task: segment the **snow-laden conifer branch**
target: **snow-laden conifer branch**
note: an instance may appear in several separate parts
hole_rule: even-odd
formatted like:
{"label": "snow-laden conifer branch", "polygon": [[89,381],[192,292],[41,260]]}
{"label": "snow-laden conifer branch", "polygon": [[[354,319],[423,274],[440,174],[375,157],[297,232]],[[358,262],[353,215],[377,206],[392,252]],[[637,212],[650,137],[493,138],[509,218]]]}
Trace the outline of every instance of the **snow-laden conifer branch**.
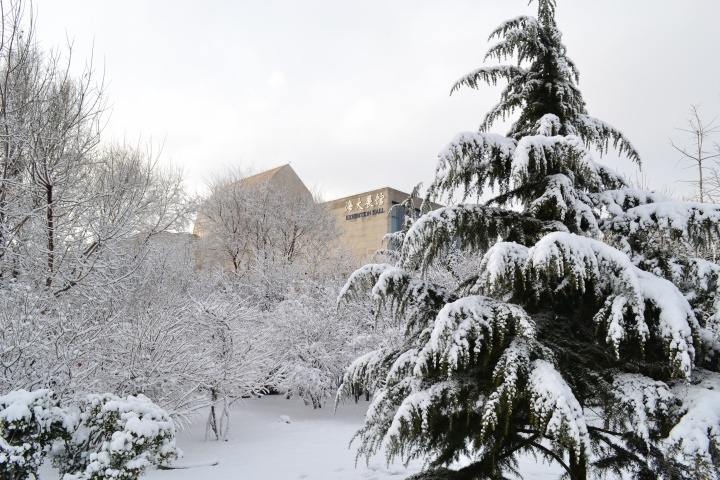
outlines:
{"label": "snow-laden conifer branch", "polygon": [[623,188],[621,189],[615,189],[605,190],[588,194],[596,208],[605,208],[610,216],[613,217],[624,215],[625,211],[638,206],[643,205],[660,202],[673,201],[673,198],[663,194],[631,188]]}
{"label": "snow-laden conifer branch", "polygon": [[[606,341],[614,346],[617,356],[621,343],[634,336],[643,345],[649,338],[651,326],[658,337],[663,341],[673,372],[688,378],[692,370],[694,360],[693,331],[697,332],[699,326],[692,308],[677,287],[670,282],[635,267],[626,255],[600,241],[567,233],[558,232],[547,235],[528,252],[526,279],[535,285],[537,298],[547,295],[552,296],[558,293],[584,293],[588,285],[594,288],[593,295],[598,299],[606,297],[604,305],[595,316],[595,321],[604,326],[607,332]],[[647,318],[646,302],[658,310],[657,319]]]}
{"label": "snow-laden conifer branch", "polygon": [[490,35],[488,41],[496,38],[501,39],[494,45],[489,48],[485,56],[484,60],[491,59],[496,59],[501,61],[507,58],[515,56],[517,60],[518,65],[527,60],[535,58],[538,54],[542,44],[538,40],[538,30],[541,28],[536,18],[528,16],[519,16],[501,23]]}
{"label": "snow-laden conifer branch", "polygon": [[708,371],[695,371],[695,380],[691,385],[679,384],[673,388],[673,393],[682,401],[681,412],[682,416],[678,422],[671,430],[665,442],[667,447],[678,459],[681,463],[690,467],[699,478],[716,480],[720,478],[718,453],[720,449],[720,374]]}
{"label": "snow-laden conifer branch", "polygon": [[619,155],[624,155],[631,160],[641,165],[639,153],[628,139],[621,132],[611,125],[603,121],[585,114],[579,114],[577,122],[573,125],[575,131],[569,131],[567,132],[580,136],[587,144],[595,147],[602,153],[607,152],[610,145],[615,149]]}
{"label": "snow-laden conifer branch", "polygon": [[406,462],[427,453],[429,445],[425,442],[407,441],[413,438],[420,432],[428,431],[437,412],[439,405],[444,405],[440,409],[453,410],[453,393],[457,391],[459,386],[454,380],[433,383],[426,388],[416,388],[404,398],[398,408],[386,433],[386,440],[388,448],[387,457],[389,461],[395,455],[399,455],[404,458]]}
{"label": "snow-laden conifer branch", "polygon": [[613,402],[609,408],[612,414],[608,415],[611,427],[623,431],[628,431],[647,442],[649,442],[659,434],[664,424],[668,421],[675,398],[667,384],[638,374],[628,374],[618,373],[614,378],[612,387]]}
{"label": "snow-laden conifer branch", "polygon": [[498,194],[490,202],[503,206],[519,200],[526,209],[526,214],[545,221],[559,221],[575,232],[586,232],[595,236],[599,235],[597,212],[593,210],[594,199],[588,196],[588,192],[600,192],[607,189],[625,186],[624,180],[615,172],[595,162],[584,141],[578,136],[545,136],[550,133],[557,133],[559,122],[558,116],[548,114],[539,119],[534,129],[540,134],[522,138],[519,142],[492,134],[484,133],[461,133],[440,153],[436,179],[430,189],[431,194],[446,194],[451,197],[457,190],[461,190],[463,199],[492,187]]}
{"label": "snow-laden conifer branch", "polygon": [[[384,388],[375,393],[367,411],[364,426],[355,434],[354,438],[359,438],[361,443],[356,455],[356,459],[364,456],[368,461],[371,456],[378,452],[386,440],[386,434],[391,426],[402,401],[417,388],[418,380],[412,377],[406,377],[399,382],[386,385]],[[389,449],[386,453],[388,457],[400,454],[396,450],[393,454]]]}
{"label": "snow-laden conifer branch", "polygon": [[418,354],[414,369],[414,375],[420,377],[432,370],[439,369],[449,377],[457,370],[491,356],[496,348],[504,348],[509,339],[518,336],[531,341],[535,339],[535,323],[523,309],[516,305],[500,302],[481,296],[468,296],[447,304],[437,315],[429,340]]}
{"label": "snow-laden conifer branch", "polygon": [[685,240],[693,245],[706,245],[710,238],[720,236],[720,205],[691,202],[674,201],[648,203],[617,212],[614,216],[606,221],[604,226],[609,232],[626,236],[635,236],[639,234],[650,234],[657,235],[669,241]]}
{"label": "snow-laden conifer branch", "polygon": [[480,294],[497,295],[507,291],[511,291],[524,284],[524,271],[528,258],[528,247],[512,242],[498,242],[489,249],[483,257],[480,267],[480,273],[474,284],[470,288],[468,294]]}
{"label": "snow-laden conifer branch", "polygon": [[388,372],[400,354],[396,349],[384,347],[365,354],[354,360],[344,373],[342,382],[338,390],[336,397],[336,405],[352,393],[353,388],[358,385],[364,387],[369,391],[379,391],[384,385]]}
{"label": "snow-laden conifer branch", "polygon": [[576,188],[585,189],[591,191],[599,191],[604,187],[598,164],[594,161],[592,155],[587,149],[581,138],[572,135],[548,137],[541,135],[523,137],[518,143],[513,156],[511,171],[516,183],[521,184],[537,181],[549,175],[562,174],[572,177]]}
{"label": "snow-laden conifer branch", "polygon": [[538,18],[543,25],[548,26],[555,26],[555,16],[556,0],[538,0]]}
{"label": "snow-laden conifer branch", "polygon": [[590,439],[583,410],[572,390],[567,384],[560,373],[549,362],[542,360],[534,360],[531,365],[531,372],[528,380],[531,400],[531,423],[542,431],[548,437],[570,450],[575,451],[577,455],[587,457],[590,453]]}
{"label": "snow-laden conifer branch", "polygon": [[512,158],[517,142],[500,135],[482,132],[467,132],[456,135],[438,155],[438,163],[435,180],[428,191],[434,194],[446,193],[451,197],[457,189],[462,189],[463,200],[473,194],[480,195],[486,186],[496,186],[500,192],[507,191],[509,185],[508,180]]}
{"label": "snow-laden conifer branch", "polygon": [[409,270],[418,267],[425,268],[459,238],[463,240],[463,247],[466,251],[483,252],[499,239],[505,239],[522,243],[532,243],[544,233],[563,226],[554,222],[550,224],[516,212],[478,205],[461,205],[446,207],[430,212],[416,221],[406,235],[401,252],[400,264]]}
{"label": "snow-laden conifer branch", "polygon": [[[378,388],[370,405],[364,426],[356,435],[363,441],[357,456],[369,456],[377,452],[381,445],[386,444],[388,456],[400,456],[407,461],[420,455],[428,456],[428,462],[443,463],[438,459],[453,456],[452,451],[437,447],[446,443],[455,433],[454,428],[443,429],[442,439],[424,439],[423,432],[430,432],[440,422],[465,430],[468,414],[477,415],[485,399],[475,391],[473,377],[463,374],[456,377],[439,371],[458,361],[454,368],[458,369],[471,363],[479,364],[478,351],[470,344],[483,344],[486,352],[505,343],[509,349],[504,353],[496,370],[495,379],[500,385],[494,402],[485,408],[493,409],[502,407],[496,402],[516,401],[525,382],[529,347],[534,341],[534,321],[519,307],[495,301],[485,297],[465,298],[461,304],[450,304],[439,314],[431,335],[409,337],[403,351],[378,350],[360,358],[353,363],[345,375],[342,389],[353,383],[368,382]],[[482,449],[480,438],[476,438],[476,448]],[[435,373],[421,372],[427,367]],[[504,416],[507,410],[498,410]]]}
{"label": "snow-laden conifer branch", "polygon": [[480,405],[482,423],[479,435],[483,438],[491,434],[497,429],[507,429],[507,425],[515,407],[525,394],[525,389],[530,369],[530,356],[532,343],[525,338],[516,337],[505,350],[498,361],[493,374],[493,381],[497,385],[494,390]]}
{"label": "snow-laden conifer branch", "polygon": [[454,300],[455,296],[442,287],[412,276],[402,268],[386,264],[370,264],[355,270],[341,290],[337,302],[343,302],[357,298],[362,292],[366,292],[371,289],[371,297],[379,309],[387,307],[397,318],[408,314],[412,320],[407,324],[407,328],[413,331],[419,331],[425,328],[428,323],[445,303]]}
{"label": "snow-laden conifer branch", "polygon": [[455,82],[451,89],[451,94],[463,86],[477,89],[482,83],[496,85],[499,80],[504,79],[508,81],[526,77],[526,70],[519,66],[501,65],[502,66],[484,67],[478,68],[470,72]]}
{"label": "snow-laden conifer branch", "polygon": [[337,302],[340,304],[357,299],[360,295],[365,293],[374,286],[379,276],[388,269],[396,268],[389,264],[368,264],[354,271],[348,279],[345,284],[339,292]]}
{"label": "snow-laden conifer branch", "polygon": [[554,219],[561,224],[566,225],[575,233],[585,232],[594,236],[599,236],[600,230],[595,213],[590,205],[587,196],[577,188],[571,178],[563,174],[556,174],[545,177],[538,187],[537,192],[538,196],[528,205],[528,213],[537,218],[548,219]]}
{"label": "snow-laden conifer branch", "polygon": [[669,268],[662,271],[668,279],[683,289],[686,297],[696,312],[701,326],[699,333],[704,349],[704,361],[709,362],[716,361],[720,355],[720,265],[700,258],[692,258],[685,261],[678,261],[670,262]]}

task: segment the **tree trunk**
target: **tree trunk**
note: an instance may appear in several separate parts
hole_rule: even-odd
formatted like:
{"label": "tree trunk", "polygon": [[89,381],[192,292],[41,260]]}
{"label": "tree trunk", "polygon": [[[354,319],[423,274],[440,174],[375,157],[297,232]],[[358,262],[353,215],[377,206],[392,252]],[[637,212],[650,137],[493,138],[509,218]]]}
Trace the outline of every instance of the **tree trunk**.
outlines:
{"label": "tree trunk", "polygon": [[48,275],[46,279],[46,286],[50,287],[53,281],[54,265],[54,253],[55,247],[54,238],[55,232],[54,227],[54,216],[52,204],[53,204],[53,189],[52,185],[45,185],[46,195],[46,221],[47,243],[47,261]]}
{"label": "tree trunk", "polygon": [[209,440],[210,430],[215,434],[216,440],[220,439],[219,438],[216,411],[217,396],[217,392],[215,389],[211,389],[210,393],[211,397],[211,405],[206,426],[206,430],[205,441]]}
{"label": "tree trunk", "polygon": [[584,456],[578,456],[574,451],[570,451],[569,457],[570,475],[571,480],[587,480],[587,465],[586,460]]}

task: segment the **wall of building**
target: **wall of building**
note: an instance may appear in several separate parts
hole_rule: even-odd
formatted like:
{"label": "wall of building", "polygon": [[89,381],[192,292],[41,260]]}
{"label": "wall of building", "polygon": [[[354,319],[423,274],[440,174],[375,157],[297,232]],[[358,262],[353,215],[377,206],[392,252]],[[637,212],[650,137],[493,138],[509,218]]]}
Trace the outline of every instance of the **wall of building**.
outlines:
{"label": "wall of building", "polygon": [[[369,261],[376,251],[387,247],[381,242],[384,235],[399,230],[397,224],[394,229],[390,211],[392,205],[401,203],[408,198],[410,194],[387,187],[372,190],[326,202],[326,206],[337,219],[343,234],[342,240],[351,250],[358,264]],[[416,198],[416,208],[420,209],[420,200]],[[433,205],[433,208],[437,208],[441,205]]]}

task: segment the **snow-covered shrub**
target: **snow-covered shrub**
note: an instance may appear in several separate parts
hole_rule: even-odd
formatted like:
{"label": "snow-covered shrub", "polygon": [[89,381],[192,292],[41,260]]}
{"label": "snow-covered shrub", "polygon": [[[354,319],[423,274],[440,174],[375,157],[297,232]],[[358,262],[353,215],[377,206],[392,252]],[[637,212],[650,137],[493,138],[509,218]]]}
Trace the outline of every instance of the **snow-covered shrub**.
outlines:
{"label": "snow-covered shrub", "polygon": [[0,397],[0,479],[23,479],[32,476],[37,477],[37,471],[54,440],[67,437],[64,421],[66,416],[62,409],[58,407],[52,391],[44,389],[31,392],[24,390],[13,391]]}
{"label": "snow-covered shrub", "polygon": [[143,395],[121,398],[111,394],[89,395],[77,418],[76,424],[71,428],[72,436],[61,445],[57,445],[53,457],[53,464],[58,467],[65,480],[101,479],[134,480],[140,476],[148,466],[157,465],[177,457],[182,454],[175,444],[175,427],[167,413]]}
{"label": "snow-covered shrub", "polygon": [[350,311],[339,311],[336,306],[337,289],[341,283],[333,279],[322,282],[307,281],[288,294],[285,299],[270,313],[274,318],[274,325],[278,332],[277,337],[283,346],[282,364],[286,373],[278,388],[298,397],[314,408],[321,408],[336,392],[345,369],[357,355],[370,350],[362,345],[366,332],[361,323],[364,318]]}

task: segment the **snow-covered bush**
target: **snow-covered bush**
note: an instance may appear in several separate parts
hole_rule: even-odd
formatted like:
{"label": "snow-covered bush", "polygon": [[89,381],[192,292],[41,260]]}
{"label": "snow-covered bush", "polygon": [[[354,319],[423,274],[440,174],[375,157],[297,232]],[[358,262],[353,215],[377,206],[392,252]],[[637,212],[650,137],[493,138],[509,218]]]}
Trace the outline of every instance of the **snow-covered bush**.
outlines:
{"label": "snow-covered bush", "polygon": [[[500,102],[487,114],[479,132],[460,133],[440,152],[436,177],[429,189],[429,200],[460,195],[462,199],[489,198],[484,204],[461,203],[426,213],[393,239],[401,244],[395,264],[369,264],[351,275],[341,293],[341,301],[369,295],[406,326],[402,343],[385,345],[355,360],[346,373],[340,395],[357,384],[370,385],[376,390],[363,427],[356,435],[362,441],[357,455],[371,456],[384,446],[388,458],[425,459],[430,471],[416,478],[505,478],[516,471],[518,454],[530,454],[560,465],[570,480],[624,476],[631,478],[719,478],[720,458],[720,341],[720,266],[692,256],[696,246],[720,234],[720,205],[679,202],[665,196],[630,188],[622,176],[594,159],[611,145],[638,163],[639,154],[621,132],[588,114],[577,84],[578,71],[567,55],[555,22],[555,0],[538,0],[538,17],[520,16],[501,24],[490,36],[499,39],[485,57],[501,60],[515,56],[518,64],[481,67],[459,80],[452,89],[507,80]],[[435,283],[432,271],[459,239],[465,254],[474,256],[480,267],[463,281]],[[506,137],[486,131],[494,121],[518,113]],[[468,464],[459,471],[447,470],[461,457]]]}
{"label": "snow-covered bush", "polygon": [[67,437],[65,412],[58,407],[52,391],[45,389],[30,392],[23,390],[13,391],[0,397],[0,479],[22,479],[37,476],[37,470],[42,463],[53,441]]}
{"label": "snow-covered bush", "polygon": [[63,475],[64,480],[101,479],[133,480],[138,478],[148,466],[161,464],[181,455],[181,451],[176,447],[174,438],[175,430],[174,425],[168,414],[143,395],[122,398],[109,394],[88,396],[85,404],[77,415],[75,424],[71,426],[71,436],[55,448],[53,454],[53,463]]}
{"label": "snow-covered bush", "polygon": [[284,373],[278,389],[292,395],[296,395],[313,408],[321,408],[335,393],[341,381],[344,370],[358,354],[368,351],[368,329],[364,328],[363,321],[368,318],[346,309],[338,310],[336,306],[337,289],[341,283],[335,279],[328,279],[323,282],[314,282],[309,280],[297,285],[270,314],[273,318],[278,340],[283,346],[282,362]]}

